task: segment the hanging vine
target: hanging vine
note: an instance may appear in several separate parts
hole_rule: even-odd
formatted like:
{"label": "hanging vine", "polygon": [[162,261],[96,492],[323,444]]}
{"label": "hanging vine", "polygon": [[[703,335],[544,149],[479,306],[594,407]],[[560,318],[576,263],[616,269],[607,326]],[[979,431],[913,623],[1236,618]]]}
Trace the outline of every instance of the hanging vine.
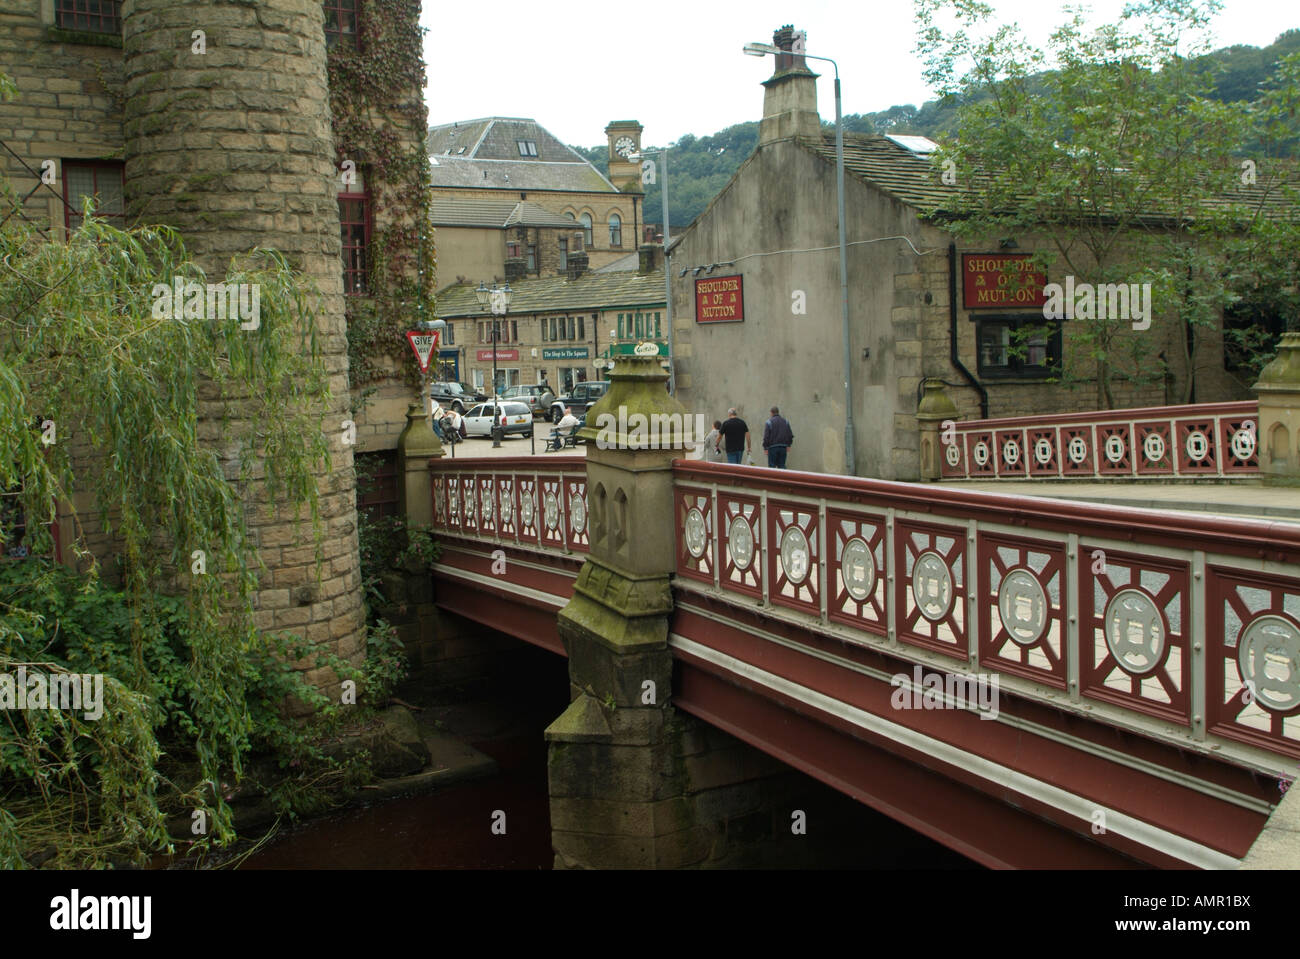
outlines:
{"label": "hanging vine", "polygon": [[419,320],[433,318],[436,259],[429,219],[431,195],[430,167],[425,148],[427,112],[422,93],[425,82],[419,0],[367,0],[362,4],[356,47],[340,42],[330,50],[328,61],[330,95],[338,163],[352,159],[365,181],[373,227],[368,248],[367,296],[347,296],[346,310],[352,387],[369,385],[389,375],[389,361],[398,361],[411,387],[419,383],[418,368],[402,334]]}

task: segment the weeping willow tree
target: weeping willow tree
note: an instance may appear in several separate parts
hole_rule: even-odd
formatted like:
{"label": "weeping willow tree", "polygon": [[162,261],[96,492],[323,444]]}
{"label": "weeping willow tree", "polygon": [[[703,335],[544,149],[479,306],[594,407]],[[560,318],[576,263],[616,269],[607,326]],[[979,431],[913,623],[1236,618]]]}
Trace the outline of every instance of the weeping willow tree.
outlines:
{"label": "weeping willow tree", "polygon": [[[310,519],[321,546],[316,475],[330,462],[320,414],[330,397],[312,315],[316,292],[277,252],[258,249],[234,263],[222,281],[259,290],[257,328],[236,313],[215,321],[158,309],[157,285],[208,281],[174,231],[162,227],[116,228],[89,214],[66,243],[52,241],[23,215],[20,198],[0,179],[0,489],[8,506],[0,514],[0,540],[34,556],[49,553],[58,505],[78,503],[77,533],[90,517],[113,537],[116,567],[101,566],[77,544],[78,572],[38,559],[0,564],[0,672],[104,673],[102,718],[52,709],[0,710],[0,866],[22,866],[38,845],[54,849],[53,864],[100,864],[172,847],[165,826],[168,816],[202,812],[206,841],[232,836],[226,793],[286,692],[311,697],[285,660],[302,652],[254,629],[252,603],[260,569],[244,514],[270,503]],[[194,770],[185,782],[166,780],[158,762],[165,748]],[[200,420],[200,405],[222,396],[237,412]],[[13,90],[0,74],[0,97]]]}

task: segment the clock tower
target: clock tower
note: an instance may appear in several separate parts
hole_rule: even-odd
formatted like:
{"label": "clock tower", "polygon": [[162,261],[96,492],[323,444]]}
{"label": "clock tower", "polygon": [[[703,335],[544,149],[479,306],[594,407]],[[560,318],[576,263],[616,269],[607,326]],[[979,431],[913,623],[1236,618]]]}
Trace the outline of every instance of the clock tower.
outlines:
{"label": "clock tower", "polygon": [[635,121],[612,121],[605,129],[609,147],[609,180],[621,191],[627,193],[644,193],[641,183],[641,162],[634,160],[628,160],[626,156],[638,152],[641,148],[642,125]]}

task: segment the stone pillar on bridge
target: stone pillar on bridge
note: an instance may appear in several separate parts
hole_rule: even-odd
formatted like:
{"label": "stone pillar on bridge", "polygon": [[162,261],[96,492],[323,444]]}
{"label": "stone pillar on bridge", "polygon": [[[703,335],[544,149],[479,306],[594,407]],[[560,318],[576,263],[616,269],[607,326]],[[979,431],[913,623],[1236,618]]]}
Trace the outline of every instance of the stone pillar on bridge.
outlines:
{"label": "stone pillar on bridge", "polygon": [[398,437],[398,455],[399,509],[408,527],[430,527],[433,521],[431,478],[429,460],[445,455],[441,443],[431,427],[429,413],[419,401],[410,403],[407,414],[407,424]]}
{"label": "stone pillar on bridge", "polygon": [[1286,485],[1300,485],[1300,332],[1289,332],[1282,335],[1277,355],[1262,371],[1259,380],[1253,387],[1259,398],[1259,420],[1258,425],[1259,463],[1265,482]]}
{"label": "stone pillar on bridge", "polygon": [[[589,411],[586,430],[591,551],[578,577],[572,599],[559,614],[559,630],[569,656],[572,704],[547,730],[552,828],[557,868],[672,868],[702,861],[709,854],[709,839],[695,826],[682,761],[674,743],[681,727],[669,708],[672,659],[668,646],[669,617],[673,607],[669,578],[675,567],[672,459],[683,457],[681,430],[686,410],[664,390],[667,377],[657,357],[626,357],[616,363],[607,395]],[[598,430],[603,413],[620,419],[616,429]]]}
{"label": "stone pillar on bridge", "polygon": [[930,482],[939,480],[942,475],[942,459],[945,451],[942,444],[941,425],[944,420],[956,420],[960,418],[956,405],[944,390],[943,379],[928,378],[923,381],[923,395],[918,406],[917,418],[920,437],[920,469],[922,481]]}

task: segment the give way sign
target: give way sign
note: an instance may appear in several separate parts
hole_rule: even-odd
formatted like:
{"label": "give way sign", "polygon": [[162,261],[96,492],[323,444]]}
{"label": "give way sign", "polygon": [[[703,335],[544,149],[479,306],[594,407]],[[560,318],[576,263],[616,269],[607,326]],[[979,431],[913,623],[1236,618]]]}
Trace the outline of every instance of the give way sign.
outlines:
{"label": "give way sign", "polygon": [[416,354],[419,364],[421,373],[427,372],[430,358],[439,343],[440,332],[424,333],[409,331],[406,336]]}

